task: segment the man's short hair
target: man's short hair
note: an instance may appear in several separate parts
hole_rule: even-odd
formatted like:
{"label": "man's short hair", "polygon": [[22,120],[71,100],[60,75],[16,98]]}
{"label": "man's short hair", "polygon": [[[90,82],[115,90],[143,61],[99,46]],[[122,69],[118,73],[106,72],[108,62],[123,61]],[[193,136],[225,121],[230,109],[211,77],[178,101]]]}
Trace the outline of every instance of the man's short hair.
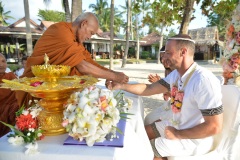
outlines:
{"label": "man's short hair", "polygon": [[176,46],[178,50],[182,48],[183,47],[188,47],[190,50],[190,54],[191,52],[194,56],[195,48],[195,41],[193,40],[192,39],[189,35],[185,34],[179,34],[174,36],[173,36],[168,39],[168,41],[173,40],[177,41]]}

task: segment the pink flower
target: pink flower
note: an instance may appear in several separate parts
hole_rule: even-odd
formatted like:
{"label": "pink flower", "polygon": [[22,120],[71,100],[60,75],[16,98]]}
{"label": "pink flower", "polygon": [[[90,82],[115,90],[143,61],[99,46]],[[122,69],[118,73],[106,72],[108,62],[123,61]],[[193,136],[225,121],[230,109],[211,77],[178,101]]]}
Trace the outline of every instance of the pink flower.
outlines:
{"label": "pink flower", "polygon": [[237,64],[239,63],[231,62],[231,66],[234,71],[237,69],[238,69],[239,65]]}
{"label": "pink flower", "polygon": [[62,123],[62,126],[65,127],[68,125],[69,121],[67,118],[66,121],[65,119]]}
{"label": "pink flower", "polygon": [[240,44],[240,31],[236,33],[236,41],[239,45]]}
{"label": "pink flower", "polygon": [[229,65],[228,61],[224,61],[222,65],[223,71],[226,72],[233,72],[234,71],[233,68]]}
{"label": "pink flower", "polygon": [[182,102],[183,100],[184,93],[179,91],[179,92],[176,93],[175,100],[176,101]]}
{"label": "pink flower", "polygon": [[175,113],[179,113],[180,111],[181,110],[177,108],[173,105],[172,104],[171,108],[174,114]]}
{"label": "pink flower", "polygon": [[44,82],[36,81],[38,82],[34,82],[29,85],[35,87],[36,87],[42,84]]}
{"label": "pink flower", "polygon": [[174,97],[175,97],[176,93],[178,90],[177,86],[174,85],[172,88],[171,92],[171,96]]}

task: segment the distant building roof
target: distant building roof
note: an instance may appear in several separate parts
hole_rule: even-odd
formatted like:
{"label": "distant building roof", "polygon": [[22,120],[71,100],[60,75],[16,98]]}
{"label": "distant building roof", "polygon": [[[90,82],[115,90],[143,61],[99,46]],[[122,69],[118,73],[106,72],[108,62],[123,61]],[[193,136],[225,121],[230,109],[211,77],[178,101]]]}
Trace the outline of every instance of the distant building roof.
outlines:
{"label": "distant building roof", "polygon": [[57,23],[58,22],[46,21],[41,21],[40,27],[45,30],[50,26],[53,24]]}
{"label": "distant building roof", "polygon": [[140,45],[143,46],[150,46],[154,44],[158,44],[160,40],[160,34],[159,34],[155,32],[151,33],[141,39]]}
{"label": "distant building roof", "polygon": [[[0,35],[3,36],[7,36],[11,35],[13,37],[25,37],[26,35],[26,21],[25,17],[24,17],[20,19],[14,23],[6,27],[1,26],[0,29]],[[34,22],[34,21],[30,19],[30,26],[33,37],[34,35],[38,36],[41,36],[43,31],[39,25]]]}
{"label": "distant building roof", "polygon": [[196,29],[189,30],[188,32],[189,36],[191,36],[192,39],[195,40],[195,44],[200,45],[214,45],[218,40],[219,45],[222,46],[223,46],[223,42],[219,40],[218,30],[219,29],[215,26],[211,27],[208,27]]}

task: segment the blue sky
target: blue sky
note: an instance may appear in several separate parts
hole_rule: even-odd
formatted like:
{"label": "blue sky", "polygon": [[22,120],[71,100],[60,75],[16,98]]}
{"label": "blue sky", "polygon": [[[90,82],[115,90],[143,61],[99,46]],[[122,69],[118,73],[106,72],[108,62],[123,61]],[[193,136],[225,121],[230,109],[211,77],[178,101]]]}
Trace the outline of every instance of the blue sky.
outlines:
{"label": "blue sky", "polygon": [[[43,0],[29,0],[30,16],[31,19],[33,20],[38,24],[40,24],[40,21],[38,21],[39,17],[37,16],[39,8],[40,9],[45,9],[54,10],[63,11],[61,4],[61,0],[51,0],[51,3],[47,6],[44,5]],[[13,23],[19,19],[23,18],[24,16],[24,11],[23,0],[2,0],[2,4],[4,5],[4,11],[11,11],[10,16],[17,18],[14,20],[10,20],[6,22],[11,23]],[[200,9],[197,9],[195,13],[195,15],[197,18],[190,23],[189,28],[190,29],[194,29],[204,27],[206,27],[207,23],[207,17],[201,15],[201,13]],[[89,4],[96,3],[96,0],[83,0],[83,10],[90,11],[92,11],[88,8]],[[123,0],[115,0],[115,6],[123,5]],[[178,25],[171,27],[174,29],[176,29]],[[108,0],[110,6],[110,0]]]}

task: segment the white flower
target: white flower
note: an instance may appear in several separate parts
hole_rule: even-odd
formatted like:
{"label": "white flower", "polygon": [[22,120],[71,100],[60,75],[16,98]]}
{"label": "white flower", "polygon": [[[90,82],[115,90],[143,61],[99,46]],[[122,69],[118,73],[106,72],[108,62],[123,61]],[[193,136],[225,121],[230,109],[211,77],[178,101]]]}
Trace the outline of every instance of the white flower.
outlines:
{"label": "white flower", "polygon": [[23,110],[22,113],[24,115],[28,115],[29,113],[29,111],[27,110]]}
{"label": "white flower", "polygon": [[[105,89],[101,89],[94,86],[86,88],[80,92],[76,92],[70,96],[69,104],[66,105],[64,112],[63,125],[69,133],[69,135],[80,141],[85,139],[88,146],[93,146],[95,142],[102,142],[107,138],[105,138],[107,134],[111,133],[116,136],[116,126],[120,119],[120,111],[119,113],[120,108],[126,108],[126,111],[129,106],[129,102],[126,102],[126,99],[121,99],[121,106],[119,104],[119,98],[116,99],[112,91]],[[124,96],[121,93],[121,98]]]}
{"label": "white flower", "polygon": [[13,145],[21,145],[25,142],[24,141],[23,137],[19,136],[14,136],[16,137],[12,137],[8,138],[8,142],[12,144]]}
{"label": "white flower", "polygon": [[32,155],[40,153],[38,151],[38,144],[36,143],[30,143],[25,146],[27,149],[25,152],[26,155]]}
{"label": "white flower", "polygon": [[68,105],[67,106],[67,111],[72,112],[76,109],[76,105],[70,104]]}

